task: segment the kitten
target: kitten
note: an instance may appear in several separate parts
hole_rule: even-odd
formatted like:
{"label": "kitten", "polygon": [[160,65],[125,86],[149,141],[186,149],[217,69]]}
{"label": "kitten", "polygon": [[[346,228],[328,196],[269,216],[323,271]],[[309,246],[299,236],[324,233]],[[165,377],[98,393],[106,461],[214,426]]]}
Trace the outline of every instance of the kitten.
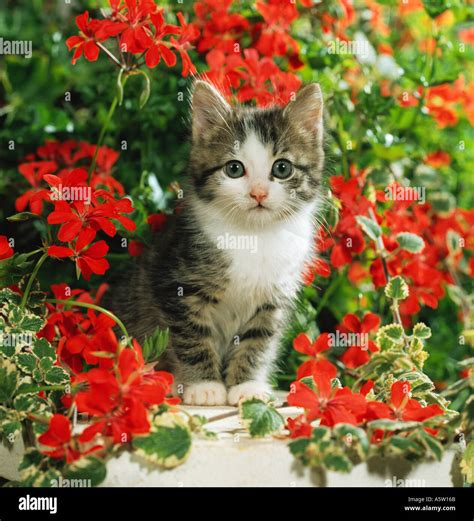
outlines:
{"label": "kitten", "polygon": [[192,97],[192,145],[189,164],[190,184],[184,191],[183,209],[174,219],[164,234],[158,234],[156,244],[140,261],[128,285],[114,295],[115,308],[133,335],[142,340],[158,327],[170,329],[170,344],[159,366],[174,372],[177,389],[181,390],[184,403],[201,405],[237,404],[241,398],[253,396],[265,397],[270,391],[268,380],[287,318],[300,286],[305,263],[313,254],[314,232],[313,216],[317,210],[324,158],[323,149],[322,95],[318,84],[306,85],[285,108],[274,107],[264,109],[230,106],[216,89],[204,81],[196,81]]}

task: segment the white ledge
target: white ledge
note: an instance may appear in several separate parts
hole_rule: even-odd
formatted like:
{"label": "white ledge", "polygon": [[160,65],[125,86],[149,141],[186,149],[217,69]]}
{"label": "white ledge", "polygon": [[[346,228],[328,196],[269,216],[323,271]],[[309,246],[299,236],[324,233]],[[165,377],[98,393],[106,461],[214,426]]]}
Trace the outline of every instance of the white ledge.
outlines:
{"label": "white ledge", "polygon": [[[452,475],[453,461],[458,457],[455,450],[447,450],[441,461],[430,461],[414,464],[402,458],[392,459],[373,458],[369,461],[355,466],[349,474],[334,472],[318,473],[302,466],[290,453],[287,441],[269,437],[262,439],[252,439],[242,426],[237,415],[209,424],[206,428],[218,434],[216,439],[194,438],[189,458],[182,465],[170,470],[161,470],[135,454],[124,452],[107,462],[107,479],[99,486],[110,487],[278,487],[311,487],[318,486],[341,487],[361,487],[411,486],[442,487],[462,486],[462,481]],[[0,444],[0,476],[9,480],[19,480],[18,468],[24,450],[22,441],[9,447]],[[185,407],[189,413],[209,417],[236,411],[236,407]],[[295,416],[302,411],[290,406],[281,411],[284,416]]]}

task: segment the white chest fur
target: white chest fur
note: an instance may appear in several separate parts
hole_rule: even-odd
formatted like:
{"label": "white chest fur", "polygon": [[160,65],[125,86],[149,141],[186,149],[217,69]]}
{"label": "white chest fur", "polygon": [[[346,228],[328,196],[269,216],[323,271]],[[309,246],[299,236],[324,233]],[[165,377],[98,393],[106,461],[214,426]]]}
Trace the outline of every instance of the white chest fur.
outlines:
{"label": "white chest fur", "polygon": [[216,221],[203,224],[203,230],[211,241],[222,250],[229,261],[229,267],[226,274],[229,281],[224,297],[214,311],[212,321],[221,338],[223,348],[236,333],[253,315],[257,307],[268,302],[272,302],[276,294],[282,293],[291,298],[295,296],[299,286],[305,263],[312,255],[314,240],[314,231],[312,223],[312,208],[308,208],[306,212],[301,212],[288,221],[276,224],[263,230],[251,232],[231,226],[227,223]]}

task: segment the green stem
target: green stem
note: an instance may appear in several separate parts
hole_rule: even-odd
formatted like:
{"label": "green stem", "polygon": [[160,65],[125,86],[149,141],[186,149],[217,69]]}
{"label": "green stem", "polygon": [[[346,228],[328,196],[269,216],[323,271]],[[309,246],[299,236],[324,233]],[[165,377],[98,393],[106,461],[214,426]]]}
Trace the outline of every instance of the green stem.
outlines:
{"label": "green stem", "polygon": [[315,312],[315,318],[317,317],[329,299],[329,298],[334,292],[340,284],[343,279],[343,277],[338,277],[332,280],[332,282],[325,292],[323,296],[319,302],[318,306]]}
{"label": "green stem", "polygon": [[88,303],[71,300],[50,299],[46,299],[46,302],[51,303],[82,307],[94,310],[104,314],[113,320],[122,331],[127,341],[127,345],[131,345],[131,338],[125,326],[121,320],[115,315],[109,311],[97,305]]}
{"label": "green stem", "polygon": [[37,275],[39,270],[48,257],[47,253],[44,253],[37,263],[29,279],[24,293],[20,305],[20,309],[24,309],[27,303],[30,291],[33,283]]}
{"label": "green stem", "polygon": [[105,120],[102,126],[97,145],[94,154],[91,165],[89,169],[89,182],[93,172],[96,166],[97,158],[99,149],[102,145],[109,125],[118,103],[118,99],[117,95],[115,95],[112,102]]}

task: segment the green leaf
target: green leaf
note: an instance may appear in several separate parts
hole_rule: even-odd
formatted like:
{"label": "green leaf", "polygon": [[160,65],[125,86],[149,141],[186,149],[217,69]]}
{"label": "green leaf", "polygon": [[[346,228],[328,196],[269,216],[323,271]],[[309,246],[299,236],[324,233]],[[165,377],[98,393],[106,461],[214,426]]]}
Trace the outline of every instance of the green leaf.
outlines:
{"label": "green leaf", "polygon": [[28,260],[28,255],[15,253],[12,257],[0,261],[0,280],[2,281],[2,285],[11,285],[17,283],[18,281],[23,275],[31,270],[33,262]]}
{"label": "green leaf", "polygon": [[135,437],[133,441],[133,446],[138,454],[149,461],[165,468],[173,468],[183,463],[190,453],[191,445],[191,432],[185,420],[180,415],[171,413],[164,413],[155,417],[150,433],[144,436]]}
{"label": "green leaf", "polygon": [[420,322],[415,325],[413,329],[413,334],[416,338],[421,339],[427,339],[431,337],[431,329],[423,323]]}
{"label": "green leaf", "polygon": [[311,442],[311,440],[307,438],[299,438],[294,440],[289,443],[289,447],[291,454],[295,456],[296,457],[300,455],[303,455]]}
{"label": "green leaf", "polygon": [[299,381],[308,387],[312,390],[316,390],[316,386],[314,380],[312,376],[308,376],[301,378]]}
{"label": "green leaf", "polygon": [[64,473],[64,478],[71,480],[80,480],[80,486],[87,487],[91,486],[94,487],[100,484],[106,478],[106,466],[104,460],[98,458],[93,456],[84,457],[67,466]]}
{"label": "green leaf", "polygon": [[15,356],[15,362],[20,369],[26,373],[31,374],[36,367],[37,362],[37,358],[33,354],[27,353],[20,353]]}
{"label": "green leaf", "polygon": [[361,227],[363,231],[367,234],[369,238],[375,241],[382,236],[382,231],[378,223],[373,220],[363,216],[358,215],[360,216],[356,216],[356,220]]}
{"label": "green leaf", "polygon": [[423,239],[419,236],[415,234],[407,232],[398,233],[395,237],[395,239],[398,243],[400,248],[411,253],[420,253],[424,248],[425,244]]}
{"label": "green leaf", "polygon": [[464,452],[460,465],[462,473],[464,474],[468,483],[474,483],[474,438],[468,444]]}
{"label": "green leaf", "polygon": [[44,377],[44,381],[48,384],[61,384],[69,382],[69,376],[67,372],[63,368],[58,366],[54,366],[45,373]]}
{"label": "green leaf", "polygon": [[334,431],[337,435],[345,438],[346,444],[350,445],[353,441],[357,441],[362,451],[362,455],[367,455],[369,451],[370,444],[365,431],[358,427],[348,424],[339,424],[334,427]]}
{"label": "green leaf", "polygon": [[52,468],[50,465],[51,460],[48,456],[41,454],[35,447],[27,449],[19,466],[20,477],[22,486],[29,487],[52,487],[55,480],[57,483],[61,475],[58,469]]}
{"label": "green leaf", "polygon": [[344,455],[340,454],[328,454],[324,456],[323,461],[324,464],[327,469],[330,470],[347,473],[351,471],[353,466],[349,458]]}
{"label": "green leaf", "polygon": [[450,228],[447,232],[446,237],[446,244],[448,249],[450,253],[456,253],[460,251],[462,237],[458,233],[451,229]]}
{"label": "green leaf", "polygon": [[44,372],[47,371],[52,368],[53,363],[53,359],[52,359],[48,357],[45,357],[40,360],[39,368]]}
{"label": "green leaf", "polygon": [[40,216],[31,212],[21,212],[8,217],[7,216],[7,220],[11,222],[15,222],[24,221],[28,220],[32,218],[40,218]]}
{"label": "green leaf", "polygon": [[331,432],[329,428],[325,427],[316,427],[313,431],[311,439],[316,442],[326,441],[330,440],[331,436]]}
{"label": "green leaf", "polygon": [[0,358],[0,403],[4,403],[10,401],[14,394],[18,384],[18,372],[15,365],[10,361],[6,359]]}
{"label": "green leaf", "polygon": [[274,408],[274,406],[257,398],[252,398],[242,402],[239,406],[240,417],[247,426],[249,432],[252,437],[262,437],[278,431],[284,426],[284,420],[280,413]]}
{"label": "green leaf", "polygon": [[385,295],[389,298],[395,300],[402,300],[407,298],[409,294],[409,290],[408,286],[404,280],[401,276],[396,276],[391,279],[388,283],[385,288]]}
{"label": "green leaf", "polygon": [[45,323],[44,319],[30,312],[26,311],[19,325],[23,330],[28,332],[30,331],[35,333],[39,331],[43,327]]}
{"label": "green leaf", "polygon": [[166,349],[169,341],[169,329],[162,330],[158,327],[151,336],[145,338],[143,345],[143,356],[146,362],[156,362]]}
{"label": "green leaf", "polygon": [[377,334],[377,339],[380,339],[384,337],[388,338],[391,341],[396,344],[402,344],[404,339],[404,331],[403,327],[399,324],[390,324],[381,328],[380,328]]}
{"label": "green leaf", "polygon": [[451,2],[448,0],[423,0],[423,4],[426,11],[431,18],[435,18],[451,7]]}
{"label": "green leaf", "polygon": [[19,395],[14,398],[13,407],[14,405],[15,410],[22,412],[36,412],[34,413],[45,415],[51,411],[51,407],[46,400],[40,398],[36,395]]}
{"label": "green leaf", "polygon": [[56,358],[56,354],[55,350],[51,344],[44,338],[38,338],[35,342],[32,350],[35,355],[40,359],[46,357],[55,360]]}
{"label": "green leaf", "polygon": [[425,393],[434,389],[435,387],[433,383],[429,377],[423,373],[419,371],[413,371],[406,373],[404,373],[398,377],[400,380],[404,380],[409,382],[411,387],[412,393],[419,394]]}
{"label": "green leaf", "polygon": [[395,435],[390,437],[388,441],[388,445],[396,449],[397,451],[405,453],[412,452],[418,454],[422,452],[420,445],[415,441],[409,438],[402,436]]}
{"label": "green leaf", "polygon": [[422,442],[426,447],[433,457],[439,461],[441,461],[444,451],[443,447],[439,441],[425,431],[421,429],[418,434]]}
{"label": "green leaf", "polygon": [[430,194],[429,201],[432,205],[435,211],[441,213],[449,213],[452,209],[456,207],[456,200],[452,193],[446,192],[434,192]]}
{"label": "green leaf", "polygon": [[8,288],[4,288],[0,290],[0,303],[4,303],[7,302],[8,304],[12,304],[18,306],[21,302],[21,296],[10,289]]}
{"label": "green leaf", "polygon": [[6,438],[11,442],[13,442],[19,438],[21,434],[22,426],[19,420],[13,421],[5,421],[0,424],[0,428],[2,432],[2,435]]}

